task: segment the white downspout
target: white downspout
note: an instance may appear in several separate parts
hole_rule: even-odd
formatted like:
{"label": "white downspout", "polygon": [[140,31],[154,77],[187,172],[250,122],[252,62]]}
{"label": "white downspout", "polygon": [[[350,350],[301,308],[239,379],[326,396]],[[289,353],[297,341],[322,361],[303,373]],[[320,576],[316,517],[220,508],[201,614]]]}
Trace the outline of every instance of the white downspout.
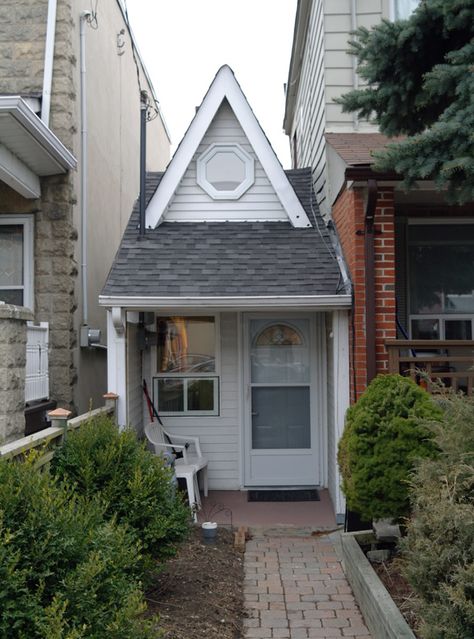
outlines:
{"label": "white downspout", "polygon": [[47,23],[45,47],[44,66],[44,73],[42,97],[41,112],[41,119],[48,128],[49,125],[52,83],[54,55],[56,18],[57,4],[57,0],[48,0],[48,6]]}
{"label": "white downspout", "polygon": [[88,169],[87,162],[87,119],[86,86],[86,57],[85,26],[88,19],[91,15],[91,12],[86,10],[80,14],[80,82],[81,104],[81,176],[80,180],[81,202],[81,274],[82,296],[82,325],[88,325],[88,294],[87,271],[87,173]]}
{"label": "white downspout", "polygon": [[[351,0],[351,31],[355,31],[357,28],[357,0]],[[352,56],[352,69],[353,87],[356,91],[359,87],[359,78],[357,72],[357,61],[356,56]],[[358,116],[356,112],[354,112],[353,117],[353,121],[354,129],[358,131],[359,125],[359,120]]]}

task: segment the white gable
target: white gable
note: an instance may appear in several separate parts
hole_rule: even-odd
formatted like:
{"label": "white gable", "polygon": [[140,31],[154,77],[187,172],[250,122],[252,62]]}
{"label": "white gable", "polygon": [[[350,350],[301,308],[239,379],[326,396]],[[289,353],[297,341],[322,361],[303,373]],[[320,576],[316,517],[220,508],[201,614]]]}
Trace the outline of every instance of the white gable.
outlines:
{"label": "white gable", "polygon": [[[218,72],[147,208],[146,217],[146,227],[154,227],[163,219],[176,221],[273,220],[290,220],[294,227],[309,227],[310,222],[289,181],[229,67],[224,65]],[[215,142],[236,143],[255,158],[255,182],[238,200],[214,200],[199,187],[196,181],[196,158]]]}
{"label": "white gable", "polygon": [[[212,121],[184,175],[164,215],[165,221],[288,221],[288,217],[272,185],[241,126],[227,101],[224,100]],[[196,164],[197,158],[214,144],[237,144],[254,158],[254,183],[238,200],[215,200],[197,184],[196,177],[197,173]]]}

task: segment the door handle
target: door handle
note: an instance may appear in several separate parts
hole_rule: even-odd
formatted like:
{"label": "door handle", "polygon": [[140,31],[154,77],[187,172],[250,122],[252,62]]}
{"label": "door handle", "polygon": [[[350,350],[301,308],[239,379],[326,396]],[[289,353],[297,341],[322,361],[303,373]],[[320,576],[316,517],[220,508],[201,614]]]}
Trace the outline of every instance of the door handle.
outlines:
{"label": "door handle", "polygon": [[257,416],[260,414],[257,412],[252,411],[251,415],[253,416]]}

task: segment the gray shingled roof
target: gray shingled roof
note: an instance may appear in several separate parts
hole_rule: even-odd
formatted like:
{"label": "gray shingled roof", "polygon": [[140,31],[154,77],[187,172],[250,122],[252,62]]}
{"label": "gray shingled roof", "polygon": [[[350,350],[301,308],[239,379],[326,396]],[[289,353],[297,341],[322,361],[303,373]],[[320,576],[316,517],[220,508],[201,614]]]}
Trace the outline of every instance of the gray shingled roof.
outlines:
{"label": "gray shingled roof", "polygon": [[[147,231],[145,238],[139,239],[137,230],[139,221],[138,204],[135,207],[101,295],[114,296],[170,297],[190,296],[194,297],[300,295],[334,295],[340,291],[340,271],[332,249],[328,232],[318,211],[311,185],[311,169],[296,169],[286,173],[310,220],[315,226],[308,228],[294,228],[290,222],[258,222],[162,223],[155,229]],[[147,202],[151,198],[163,175],[155,173],[147,175]]]}

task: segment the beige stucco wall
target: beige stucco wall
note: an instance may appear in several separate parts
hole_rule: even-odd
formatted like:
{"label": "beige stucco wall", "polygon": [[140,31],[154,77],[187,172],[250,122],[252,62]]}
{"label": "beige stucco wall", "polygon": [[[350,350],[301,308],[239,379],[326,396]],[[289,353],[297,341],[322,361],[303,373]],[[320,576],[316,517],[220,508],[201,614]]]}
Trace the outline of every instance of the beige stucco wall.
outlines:
{"label": "beige stucco wall", "polygon": [[[88,320],[89,326],[102,330],[102,343],[106,344],[106,311],[98,306],[98,296],[104,284],[139,190],[140,88],[152,95],[138,57],[140,76],[140,87],[137,78],[137,67],[133,55],[131,38],[125,26],[123,16],[117,1],[98,4],[98,28],[94,29],[87,25],[85,30],[86,50],[88,179]],[[91,397],[95,407],[102,402],[102,393],[106,391],[106,351],[97,349],[80,349],[76,361],[78,380],[75,402],[79,410],[87,410]],[[169,142],[163,121],[158,114],[147,126],[147,170],[164,170],[169,160]],[[74,208],[75,225],[79,230],[81,209],[80,190],[80,132],[79,127],[75,139],[75,147],[79,162],[79,170],[74,178],[78,204]],[[78,17],[85,4],[80,0],[73,0],[73,12],[77,23],[74,32],[75,55],[79,61],[79,32]],[[81,306],[79,304],[76,320],[78,331],[82,320]],[[77,264],[81,264],[79,243],[77,245]],[[76,71],[76,83],[79,88],[79,67]],[[81,281],[79,276],[76,288],[80,291]]]}

